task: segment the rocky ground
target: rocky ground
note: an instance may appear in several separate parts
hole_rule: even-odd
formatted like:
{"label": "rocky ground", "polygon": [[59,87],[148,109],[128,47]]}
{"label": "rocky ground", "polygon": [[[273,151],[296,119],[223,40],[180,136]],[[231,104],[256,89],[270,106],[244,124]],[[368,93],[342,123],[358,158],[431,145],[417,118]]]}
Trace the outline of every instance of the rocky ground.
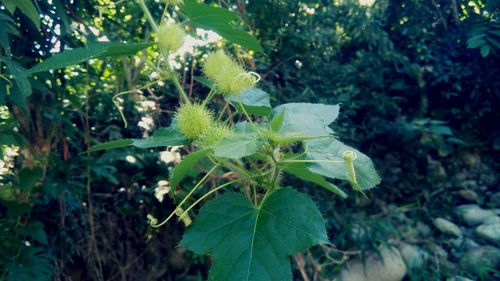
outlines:
{"label": "rocky ground", "polygon": [[[422,275],[421,270],[428,271],[430,267],[451,273],[449,277],[443,280],[452,281],[481,280],[500,280],[499,267],[500,269],[500,192],[496,192],[490,199],[488,206],[492,206],[496,208],[487,208],[473,202],[456,206],[453,213],[448,216],[433,218],[431,225],[420,221],[414,224],[413,233],[407,232],[407,242],[397,242],[394,247],[381,246],[378,254],[373,254],[363,261],[352,262],[342,270],[336,280],[353,281],[397,281],[405,279],[412,280],[412,275]],[[477,201],[477,195],[470,191],[459,193],[464,199],[471,201]],[[435,239],[436,235],[442,239]],[[427,237],[428,241],[421,241]]]}
{"label": "rocky ground", "polygon": [[[358,281],[440,280],[453,281],[480,280],[500,280],[500,191],[492,186],[498,186],[496,179],[486,179],[483,175],[488,173],[481,171],[481,176],[475,176],[486,180],[470,180],[465,177],[460,178],[460,172],[451,180],[426,196],[428,201],[406,212],[403,207],[389,204],[387,217],[393,216],[388,220],[397,230],[397,235],[388,237],[387,245],[378,247],[378,253],[373,253],[364,259],[359,258],[349,261],[333,280]],[[352,235],[361,237],[369,232],[370,228],[357,229],[351,228]]]}

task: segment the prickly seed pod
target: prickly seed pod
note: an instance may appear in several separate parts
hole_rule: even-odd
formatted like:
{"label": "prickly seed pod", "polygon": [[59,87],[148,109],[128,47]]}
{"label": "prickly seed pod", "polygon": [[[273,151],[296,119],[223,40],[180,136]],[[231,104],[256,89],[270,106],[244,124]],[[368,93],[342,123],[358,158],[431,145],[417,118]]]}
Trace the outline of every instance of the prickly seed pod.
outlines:
{"label": "prickly seed pod", "polygon": [[220,123],[216,123],[212,126],[202,134],[199,138],[197,142],[198,145],[204,148],[208,148],[212,147],[218,143],[223,139],[229,135],[230,135],[232,131],[228,125]]}
{"label": "prickly seed pod", "polygon": [[184,29],[180,25],[173,23],[162,23],[159,28],[158,33],[158,44],[160,48],[165,49],[169,51],[174,51],[180,48],[183,43],[185,35]]}
{"label": "prickly seed pod", "polygon": [[199,104],[185,104],[177,109],[176,113],[177,123],[180,130],[188,139],[195,140],[207,130],[212,127],[213,123],[213,116],[212,112],[208,110],[203,106]]}
{"label": "prickly seed pod", "polygon": [[225,95],[234,95],[239,93],[245,89],[251,88],[257,83],[257,78],[252,74],[245,71],[238,63],[234,61],[223,51],[218,51],[208,55],[203,66],[204,72],[207,77],[214,82],[217,89]]}

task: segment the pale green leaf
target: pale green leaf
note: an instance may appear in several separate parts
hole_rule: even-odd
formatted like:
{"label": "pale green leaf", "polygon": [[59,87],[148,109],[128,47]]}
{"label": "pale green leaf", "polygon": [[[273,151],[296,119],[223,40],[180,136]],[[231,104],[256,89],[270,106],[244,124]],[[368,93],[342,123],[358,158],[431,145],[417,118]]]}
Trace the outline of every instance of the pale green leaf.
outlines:
{"label": "pale green leaf", "polygon": [[270,103],[270,98],[269,94],[260,89],[256,88],[253,88],[242,91],[239,95],[227,97],[226,100],[229,102],[240,112],[244,112],[243,111],[240,105],[240,101],[248,114],[252,115],[267,116],[271,113],[272,109]]}
{"label": "pale green leaf", "polygon": [[[339,111],[339,105],[312,104],[308,103],[287,103],[274,108],[272,113],[273,119],[278,118],[281,124],[278,131],[274,131],[279,127],[275,124],[272,132],[268,132],[270,138],[277,142],[287,142],[327,136],[333,133],[333,130],[328,126],[338,117]],[[281,122],[279,114],[283,114],[283,119]]]}
{"label": "pale green leaf", "polygon": [[289,256],[296,252],[303,251],[316,244],[328,243],[324,219],[312,200],[307,196],[289,188],[279,190],[271,194],[260,206],[256,207],[242,194],[225,194],[207,203],[200,211],[199,215],[183,237],[181,244],[198,254],[210,254],[212,258],[212,266],[210,270],[208,280],[225,281],[241,280],[250,281],[264,281],[291,280],[292,276]]}
{"label": "pale green leaf", "polygon": [[222,157],[232,159],[237,159],[257,153],[263,145],[263,141],[259,139],[257,135],[253,132],[245,133],[238,132],[234,132],[234,133],[225,138],[214,146],[214,155],[218,157]]}
{"label": "pale green leaf", "polygon": [[[311,160],[324,161],[319,163],[309,163],[306,165],[309,170],[313,172],[327,177],[349,181],[357,188],[363,190],[371,188],[379,184],[381,180],[370,158],[357,150],[342,143],[333,137],[305,141],[306,160]],[[350,169],[348,163],[344,160],[343,155],[345,151],[352,151],[356,153],[357,157],[353,162],[355,172],[356,182],[353,182],[353,179],[350,174]],[[324,162],[326,161],[336,161],[334,162]]]}

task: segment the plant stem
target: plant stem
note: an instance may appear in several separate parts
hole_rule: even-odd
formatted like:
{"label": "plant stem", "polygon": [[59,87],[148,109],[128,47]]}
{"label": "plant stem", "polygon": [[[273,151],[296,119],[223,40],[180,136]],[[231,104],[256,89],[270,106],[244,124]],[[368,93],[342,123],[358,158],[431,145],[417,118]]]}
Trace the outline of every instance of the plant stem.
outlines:
{"label": "plant stem", "polygon": [[[145,0],[137,0],[147,19],[150,25],[155,32],[158,32],[158,26],[155,21],[150,12],[144,1]],[[184,100],[186,103],[190,103],[189,99],[184,90],[180,84],[177,78],[178,77],[173,76],[175,77],[170,78],[179,92],[181,96]],[[162,51],[161,53],[163,57],[167,67],[168,72],[172,74],[172,70],[168,62],[168,52]]]}
{"label": "plant stem", "polygon": [[141,8],[145,14],[148,21],[155,32],[158,32],[158,27],[150,12],[145,3],[144,0],[138,0],[139,4],[141,7]]}
{"label": "plant stem", "polygon": [[185,210],[182,215],[186,214],[189,211],[195,206],[198,204],[210,195],[215,192],[221,189],[222,188],[237,182],[244,180],[244,178],[240,178],[223,184],[211,190],[205,194],[197,200],[186,209]]}
{"label": "plant stem", "polygon": [[[197,190],[209,176],[218,166],[219,165],[215,165],[212,169],[207,172],[207,173],[184,198],[178,205],[176,209],[184,204],[187,200],[193,193],[193,192]],[[160,227],[166,223],[173,217],[175,213],[175,208],[174,211],[163,221],[159,224],[151,224],[152,227]]]}

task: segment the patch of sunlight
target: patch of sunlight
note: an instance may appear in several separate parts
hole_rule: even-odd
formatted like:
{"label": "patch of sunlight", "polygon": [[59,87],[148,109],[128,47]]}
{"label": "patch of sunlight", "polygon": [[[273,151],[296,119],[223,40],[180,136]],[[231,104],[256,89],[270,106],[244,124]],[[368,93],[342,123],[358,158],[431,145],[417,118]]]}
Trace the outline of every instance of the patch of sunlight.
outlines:
{"label": "patch of sunlight", "polygon": [[375,2],[375,0],[359,0],[359,4],[362,6],[373,6],[373,5]]}

